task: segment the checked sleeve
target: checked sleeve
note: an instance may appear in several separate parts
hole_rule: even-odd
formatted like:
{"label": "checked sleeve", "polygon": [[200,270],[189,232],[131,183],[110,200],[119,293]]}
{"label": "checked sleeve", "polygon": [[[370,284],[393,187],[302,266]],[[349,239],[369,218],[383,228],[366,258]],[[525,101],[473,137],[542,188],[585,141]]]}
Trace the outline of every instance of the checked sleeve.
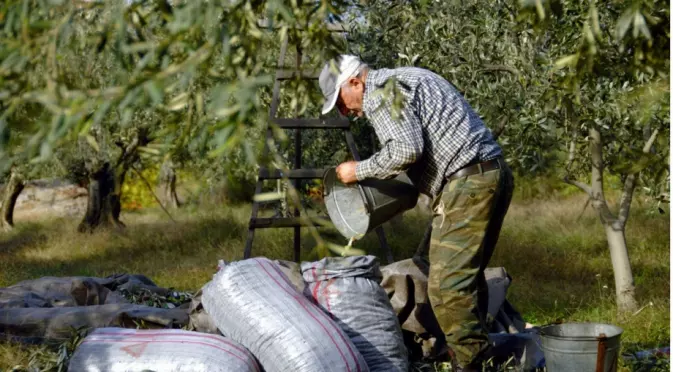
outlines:
{"label": "checked sleeve", "polygon": [[393,119],[390,103],[384,104],[370,116],[369,121],[373,126],[382,145],[382,149],[366,160],[357,163],[356,176],[358,182],[368,178],[385,179],[393,177],[404,171],[422,156],[424,144],[422,128],[420,121],[408,99],[398,120]]}

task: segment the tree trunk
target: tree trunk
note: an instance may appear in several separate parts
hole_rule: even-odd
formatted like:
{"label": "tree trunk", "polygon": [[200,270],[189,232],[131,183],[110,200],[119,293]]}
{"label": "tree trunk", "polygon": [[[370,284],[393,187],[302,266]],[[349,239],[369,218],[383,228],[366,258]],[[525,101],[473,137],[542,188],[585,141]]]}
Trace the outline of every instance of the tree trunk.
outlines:
{"label": "tree trunk", "polygon": [[158,194],[159,194],[163,204],[167,207],[174,208],[178,208],[180,205],[176,190],[176,186],[177,176],[173,164],[169,159],[162,164],[159,177],[160,181],[159,190]]}
{"label": "tree trunk", "polygon": [[[591,203],[605,229],[615,280],[615,289],[619,314],[628,314],[636,310],[637,304],[635,297],[635,287],[627,249],[624,231],[628,217],[632,198],[635,186],[636,174],[629,174],[626,180],[619,208],[619,213],[616,217],[610,210],[604,196],[603,181],[604,164],[602,154],[602,140],[600,132],[595,128],[591,128],[589,132],[590,144],[589,144],[591,163],[591,186],[575,180],[566,180],[570,183],[585,191],[590,197]],[[657,130],[645,146],[644,152],[648,152],[657,134]]]}
{"label": "tree trunk", "polygon": [[[600,132],[595,128],[590,128],[590,147],[592,167],[592,185],[591,195],[593,200],[592,204],[605,228],[615,279],[615,286],[618,310],[622,315],[636,310],[635,290],[630,262],[628,256],[624,231],[626,215],[621,223],[610,211],[604,196],[603,187],[603,179],[604,165],[602,155],[602,140]],[[632,182],[627,183],[623,196],[629,199],[629,206],[633,191]],[[626,202],[621,202],[623,208]]]}
{"label": "tree trunk", "polygon": [[101,167],[89,176],[88,195],[87,210],[84,218],[79,225],[78,232],[92,232],[98,228],[103,227],[124,227],[124,225],[119,219],[121,208],[119,193],[116,191],[120,189],[117,184],[120,180],[115,174],[114,170],[110,168],[109,163],[104,163]]}
{"label": "tree trunk", "polygon": [[614,224],[604,224],[614,273],[618,312],[624,314],[632,313],[637,310],[637,303],[635,297],[635,287],[625,239],[624,229]]}
{"label": "tree trunk", "polygon": [[5,189],[1,211],[2,221],[1,219],[0,224],[4,230],[11,230],[13,227],[13,214],[17,199],[25,186],[23,179],[19,173],[15,171],[12,171],[8,182]]}
{"label": "tree trunk", "polygon": [[126,147],[121,141],[116,143],[122,150],[113,168],[108,161],[100,166],[90,170],[88,191],[89,191],[86,215],[77,229],[81,232],[91,232],[100,227],[116,227],[120,228],[125,226],[119,219],[121,211],[121,193],[126,174],[132,165],[138,158],[137,148],[150,142],[146,129],[141,129]]}

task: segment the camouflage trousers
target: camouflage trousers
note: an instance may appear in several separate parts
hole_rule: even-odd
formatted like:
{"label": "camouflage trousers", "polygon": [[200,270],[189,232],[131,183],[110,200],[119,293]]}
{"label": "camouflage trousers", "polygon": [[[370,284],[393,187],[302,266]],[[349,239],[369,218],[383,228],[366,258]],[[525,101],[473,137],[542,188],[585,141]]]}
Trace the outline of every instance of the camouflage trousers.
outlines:
{"label": "camouflage trousers", "polygon": [[445,185],[442,193],[433,202],[434,214],[429,251],[428,297],[439,324],[446,337],[447,346],[453,351],[452,356],[463,366],[478,360],[488,344],[487,334],[490,321],[487,316],[488,302],[488,291],[484,275],[484,271],[493,253],[512,195],[514,184],[512,172],[503,159],[501,168],[452,180]]}

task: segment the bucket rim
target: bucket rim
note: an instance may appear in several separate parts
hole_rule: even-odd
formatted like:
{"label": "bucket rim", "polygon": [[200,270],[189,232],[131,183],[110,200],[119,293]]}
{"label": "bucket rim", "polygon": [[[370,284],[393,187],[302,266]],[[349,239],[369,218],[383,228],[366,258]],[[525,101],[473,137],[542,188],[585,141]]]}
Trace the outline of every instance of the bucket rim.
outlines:
{"label": "bucket rim", "polygon": [[[322,180],[324,186],[323,189],[323,197],[331,193],[332,190],[337,183],[344,186],[348,186],[339,181],[336,175],[336,167],[329,167],[324,170]],[[371,206],[367,198],[362,185],[358,180],[351,186],[357,188],[360,195],[362,199],[367,215],[371,215]],[[336,182],[332,183],[327,182],[330,177]]]}
{"label": "bucket rim", "polygon": [[597,336],[578,336],[566,337],[548,334],[549,333],[545,333],[545,329],[558,326],[565,325],[585,325],[589,324],[606,326],[614,328],[617,332],[617,334],[610,336],[606,336],[605,339],[609,339],[621,337],[624,331],[623,328],[613,324],[608,323],[592,322],[564,322],[566,323],[552,324],[545,325],[539,327],[539,333],[541,337],[559,340],[587,341],[598,341],[600,338]]}
{"label": "bucket rim", "polygon": [[[324,186],[323,189],[323,196],[325,203],[328,216],[335,226],[341,235],[347,238],[354,238],[358,240],[362,238],[366,233],[366,232],[359,231],[352,227],[344,217],[339,207],[339,204],[336,200],[336,196],[333,189],[338,185],[345,187],[353,187],[357,188],[360,198],[365,210],[365,215],[362,217],[368,219],[367,224],[369,227],[370,223],[369,219],[371,216],[370,207],[367,199],[361,184],[358,182],[352,185],[346,185],[339,181],[336,172],[336,167],[330,167],[324,170],[322,181]],[[334,203],[332,204],[337,208],[336,212],[328,207],[328,200],[333,199]],[[336,218],[342,223],[340,224],[335,223]]]}

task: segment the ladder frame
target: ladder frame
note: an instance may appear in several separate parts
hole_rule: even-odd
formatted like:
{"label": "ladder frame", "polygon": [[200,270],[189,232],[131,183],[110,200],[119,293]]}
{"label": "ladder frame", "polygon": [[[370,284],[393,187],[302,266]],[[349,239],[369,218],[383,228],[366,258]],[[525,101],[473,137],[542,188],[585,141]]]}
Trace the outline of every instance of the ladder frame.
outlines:
{"label": "ladder frame", "polygon": [[[296,45],[297,52],[296,67],[291,72],[283,68],[289,42],[289,36],[286,36],[281,46],[269,112],[269,123],[267,127],[262,157],[266,158],[269,153],[269,139],[273,139],[272,124],[284,129],[294,129],[294,161],[293,167],[286,175],[297,191],[300,179],[322,179],[325,171],[324,169],[301,169],[302,157],[302,130],[311,129],[338,129],[344,132],[346,144],[356,162],[361,160],[351,129],[349,120],[343,117],[337,118],[280,118],[276,117],[280,102],[280,82],[297,77],[314,80],[318,78],[319,70],[307,71],[300,71],[302,55],[300,47]],[[292,227],[294,231],[294,261],[299,263],[301,250],[301,227],[306,225],[302,224],[300,217],[300,209],[296,205],[293,209],[293,217],[280,217],[262,218],[258,217],[260,201],[253,200],[250,220],[244,253],[244,259],[250,258],[256,229],[261,228],[287,228]],[[264,180],[284,179],[282,170],[261,167],[259,171],[256,184],[255,195],[261,194]],[[378,226],[375,230],[382,248],[386,253],[386,258],[389,264],[393,262],[393,257],[382,226]],[[343,28],[333,27],[332,32],[343,32]],[[330,221],[329,217],[321,215],[320,219]],[[298,116],[297,111],[294,116]]]}

